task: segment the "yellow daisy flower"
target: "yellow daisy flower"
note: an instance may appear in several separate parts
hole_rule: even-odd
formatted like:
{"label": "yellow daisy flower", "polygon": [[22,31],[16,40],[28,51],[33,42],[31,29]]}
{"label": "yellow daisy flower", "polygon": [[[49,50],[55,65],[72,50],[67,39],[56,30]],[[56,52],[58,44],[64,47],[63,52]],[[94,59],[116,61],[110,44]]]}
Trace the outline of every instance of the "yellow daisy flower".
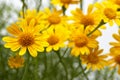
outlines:
{"label": "yellow daisy flower", "polygon": [[108,22],[110,26],[112,26],[114,22],[118,25],[120,25],[120,19],[119,21],[120,16],[120,12],[116,9],[118,9],[117,6],[116,6],[111,3],[107,1],[105,1],[101,3],[97,3],[94,5],[98,8],[98,12],[101,12],[99,14],[103,15],[102,16],[102,20],[103,18],[104,22]]}
{"label": "yellow daisy flower", "polygon": [[49,46],[47,46],[46,51],[49,52],[53,49],[54,50],[56,51],[60,48],[65,47],[66,44],[65,43],[67,40],[69,36],[69,31],[66,30],[66,28],[62,28],[58,27],[57,28],[53,29],[55,28],[50,28],[43,32],[44,35],[47,35],[47,39],[46,40],[49,44]]}
{"label": "yellow daisy flower", "polygon": [[118,74],[120,74],[120,54],[118,55],[112,55],[115,53],[110,53],[110,54],[112,58],[110,59],[109,60],[109,66],[111,66],[113,68],[118,67]]}
{"label": "yellow daisy flower", "polygon": [[[26,10],[25,14],[24,12],[24,18],[19,18],[19,20],[23,21],[22,20],[28,21],[27,22],[28,26],[31,20],[35,20],[35,25],[41,23],[42,23],[43,19],[44,19],[44,15],[42,11],[37,12],[34,8],[34,10],[27,9],[29,10]],[[21,11],[21,16],[23,17],[23,13]],[[40,23],[40,21],[41,21],[41,22]]]}
{"label": "yellow daisy flower", "polygon": [[62,13],[62,11],[61,10],[57,11],[56,9],[53,9],[51,12],[49,8],[45,8],[44,12],[45,16],[44,19],[45,23],[44,24],[49,27],[55,27],[53,28],[58,27],[66,27],[67,25],[66,21],[66,17],[61,15]]}
{"label": "yellow daisy flower", "polygon": [[113,37],[116,38],[114,39],[118,41],[116,42],[111,42],[109,43],[113,46],[110,48],[110,54],[108,54],[112,57],[109,61],[109,63],[113,68],[117,66],[118,66],[119,70],[118,68],[118,72],[120,75],[120,29],[118,32],[119,34],[113,34]]}
{"label": "yellow daisy flower", "polygon": [[99,13],[97,13],[94,9],[93,11],[94,7],[93,5],[89,5],[87,13],[88,14],[84,14],[81,9],[78,8],[74,11],[72,11],[73,17],[74,18],[72,18],[74,22],[73,21],[74,26],[79,27],[77,26],[82,25],[86,28],[87,27],[95,27],[100,23],[101,19],[101,17]]}
{"label": "yellow daisy flower", "polygon": [[113,4],[118,6],[120,9],[120,0],[107,0],[109,1],[113,3]]}
{"label": "yellow daisy flower", "polygon": [[80,0],[53,0],[50,2],[54,5],[58,5],[62,7],[63,6],[66,8],[68,8],[69,4],[78,4],[76,3],[80,2]]}
{"label": "yellow daisy flower", "polygon": [[120,29],[118,32],[119,34],[113,34],[114,39],[118,41],[116,42],[110,42],[110,45],[114,46],[113,47],[112,46],[110,50],[112,54],[113,52],[114,54],[112,55],[115,55],[120,54]]}
{"label": "yellow daisy flower", "polygon": [[103,68],[103,67],[107,65],[107,61],[105,59],[108,57],[105,55],[100,54],[103,52],[103,49],[99,50],[98,47],[94,49],[92,49],[90,50],[90,54],[86,55],[81,55],[80,57],[82,61],[82,63],[87,65],[87,69],[91,69],[90,68],[93,70],[99,70]]}
{"label": "yellow daisy flower", "polygon": [[8,64],[10,67],[11,68],[18,68],[23,67],[24,63],[24,58],[18,55],[14,56],[11,56],[8,60]]}
{"label": "yellow daisy flower", "polygon": [[3,37],[3,41],[7,42],[6,43],[4,46],[7,48],[11,48],[12,51],[16,51],[20,49],[19,54],[20,55],[24,55],[24,53],[25,55],[27,48],[31,56],[36,57],[37,55],[37,51],[43,52],[44,51],[44,47],[48,45],[47,42],[43,41],[45,40],[44,38],[46,37],[42,36],[43,35],[38,32],[40,32],[39,30],[39,26],[34,26],[35,23],[34,20],[33,21],[32,20],[28,26],[27,23],[24,23],[24,26],[20,26],[20,25],[13,24],[7,28],[7,31],[12,35],[10,36]]}
{"label": "yellow daisy flower", "polygon": [[95,39],[90,36],[86,36],[88,35],[84,32],[84,28],[82,25],[80,28],[75,31],[74,30],[72,34],[71,32],[71,38],[70,39],[69,46],[73,48],[72,49],[71,54],[75,56],[79,56],[80,54],[84,55],[85,54],[90,54],[90,52],[89,48],[96,48],[98,44],[98,43]]}

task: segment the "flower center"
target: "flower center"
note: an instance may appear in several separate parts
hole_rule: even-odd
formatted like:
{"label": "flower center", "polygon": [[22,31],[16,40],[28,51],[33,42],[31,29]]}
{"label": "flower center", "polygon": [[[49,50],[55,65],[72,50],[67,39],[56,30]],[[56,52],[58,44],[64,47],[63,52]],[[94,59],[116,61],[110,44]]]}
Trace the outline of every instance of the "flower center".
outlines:
{"label": "flower center", "polygon": [[83,17],[81,19],[81,24],[85,25],[83,26],[94,25],[94,18],[92,16],[88,15],[83,15]]}
{"label": "flower center", "polygon": [[34,36],[30,33],[23,33],[25,34],[21,34],[19,40],[18,40],[20,45],[24,46],[25,47],[29,46],[33,44],[34,44]]}
{"label": "flower center", "polygon": [[115,57],[115,61],[119,64],[120,64],[120,55],[119,55]]}
{"label": "flower center", "polygon": [[91,54],[89,55],[88,56],[88,63],[93,63],[94,64],[98,63],[99,59],[97,56],[97,55],[92,54],[94,55]]}
{"label": "flower center", "polygon": [[75,39],[75,46],[77,47],[81,47],[85,46],[88,42],[88,40],[86,36],[81,36]]}
{"label": "flower center", "polygon": [[116,15],[116,14],[115,10],[114,10],[110,8],[105,8],[104,13],[107,18],[111,19],[115,19]]}
{"label": "flower center", "polygon": [[58,36],[52,35],[47,39],[47,41],[50,45],[54,45],[58,43],[59,41],[60,40],[56,37]]}
{"label": "flower center", "polygon": [[48,21],[52,24],[56,24],[60,23],[61,20],[59,16],[55,14],[52,14],[52,15],[48,17]]}
{"label": "flower center", "polygon": [[120,5],[120,0],[115,0],[115,3],[118,5]]}
{"label": "flower center", "polygon": [[61,2],[65,4],[69,4],[72,0],[60,0]]}

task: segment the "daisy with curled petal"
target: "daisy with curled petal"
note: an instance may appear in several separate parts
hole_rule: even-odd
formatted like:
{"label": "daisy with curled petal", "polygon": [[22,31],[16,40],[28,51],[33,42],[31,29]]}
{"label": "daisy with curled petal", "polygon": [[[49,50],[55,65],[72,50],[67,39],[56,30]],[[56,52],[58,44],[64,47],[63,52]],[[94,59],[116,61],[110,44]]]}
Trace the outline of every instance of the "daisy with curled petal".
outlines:
{"label": "daisy with curled petal", "polygon": [[102,16],[102,20],[103,18],[104,22],[108,22],[110,26],[113,26],[114,21],[117,25],[120,25],[120,19],[119,21],[120,15],[120,13],[117,9],[119,8],[115,5],[114,5],[111,3],[107,1],[105,1],[101,3],[96,3],[95,5],[97,9],[98,7],[98,11]]}
{"label": "daisy with curled petal", "polygon": [[79,56],[80,54],[84,55],[85,54],[90,54],[90,52],[89,48],[96,48],[98,44],[98,42],[93,38],[90,37],[92,36],[87,36],[87,35],[84,31],[84,26],[79,27],[77,30],[76,30],[71,33],[71,35],[69,43],[69,47],[71,47],[72,48],[71,53],[71,54],[75,56]]}
{"label": "daisy with curled petal", "polygon": [[54,5],[58,5],[62,7],[63,5],[65,8],[69,8],[67,7],[71,4],[77,4],[77,3],[81,1],[79,0],[53,0],[50,2]]}
{"label": "daisy with curled petal", "polygon": [[55,8],[51,10],[49,8],[45,8],[44,13],[45,17],[44,18],[44,22],[45,26],[56,28],[54,27],[64,27],[68,26],[67,23],[67,18],[66,17],[68,16],[62,16],[62,11],[60,10],[56,10]]}
{"label": "daisy with curled petal", "polygon": [[109,66],[111,66],[113,68],[118,67],[118,74],[120,74],[120,54],[115,54],[111,52],[110,55],[112,58],[110,59],[109,60],[108,64],[109,62]]}
{"label": "daisy with curled petal", "polygon": [[109,61],[109,63],[114,69],[117,65],[119,69],[118,68],[118,72],[120,75],[120,28],[118,32],[119,34],[113,34],[113,37],[116,38],[114,39],[118,41],[116,42],[111,42],[109,43],[113,46],[110,48],[110,53],[108,54],[112,57]]}
{"label": "daisy with curled petal", "polygon": [[90,54],[86,55],[80,55],[80,57],[82,61],[82,63],[87,65],[87,69],[91,69],[90,68],[93,70],[99,70],[103,68],[105,68],[103,67],[107,65],[107,59],[106,61],[107,56],[105,55],[100,54],[103,52],[103,49],[99,50],[98,48],[100,47],[98,47],[94,49],[90,49]]}
{"label": "daisy with curled petal", "polygon": [[24,58],[18,55],[14,56],[9,57],[8,62],[9,67],[10,65],[10,68],[18,68],[23,67],[24,63]]}
{"label": "daisy with curled petal", "polygon": [[120,0],[107,0],[113,3],[113,5],[117,5],[120,9]]}
{"label": "daisy with curled petal", "polygon": [[46,51],[49,52],[53,50],[55,50],[56,51],[60,49],[58,48],[62,48],[66,46],[65,42],[66,42],[69,36],[69,30],[68,32],[66,28],[62,28],[58,27],[57,28],[53,29],[55,28],[50,28],[43,32],[43,35],[47,35],[46,41],[47,41],[49,45],[47,46]]}
{"label": "daisy with curled petal", "polygon": [[44,51],[44,47],[48,45],[44,38],[46,37],[41,35],[43,34],[38,33],[40,32],[39,30],[39,26],[34,26],[35,23],[33,19],[28,26],[26,22],[25,21],[24,26],[20,26],[24,24],[22,22],[21,25],[12,24],[12,25],[7,28],[7,31],[12,35],[10,36],[3,37],[3,41],[4,41],[6,42],[4,46],[7,48],[11,48],[12,51],[16,51],[20,49],[19,54],[20,55],[24,55],[24,53],[25,55],[27,48],[31,56],[36,57],[37,55],[37,51],[43,52]]}
{"label": "daisy with curled petal", "polygon": [[119,34],[113,34],[114,39],[118,41],[116,42],[110,42],[110,45],[114,46],[110,48],[111,53],[115,53],[112,55],[115,55],[120,54],[120,30],[120,28],[118,32]]}
{"label": "daisy with curled petal", "polygon": [[[38,13],[35,9],[31,10],[30,9],[26,10],[26,11],[24,15],[24,18],[18,18],[20,19],[18,20],[23,21],[25,20],[29,26],[31,20],[34,20],[35,21],[35,25],[43,23],[42,20],[43,22],[44,16],[44,15],[42,11],[38,11]],[[21,11],[21,16],[23,17],[23,13]],[[40,21],[41,21],[41,22],[40,23]],[[22,22],[20,22],[20,23],[21,23]]]}
{"label": "daisy with curled petal", "polygon": [[101,17],[99,13],[94,10],[94,6],[93,5],[89,5],[88,9],[87,14],[84,14],[81,9],[78,8],[74,11],[72,11],[73,16],[72,19],[74,22],[73,21],[74,26],[79,27],[79,25],[83,25],[85,28],[88,27],[95,27],[100,23],[101,19]]}

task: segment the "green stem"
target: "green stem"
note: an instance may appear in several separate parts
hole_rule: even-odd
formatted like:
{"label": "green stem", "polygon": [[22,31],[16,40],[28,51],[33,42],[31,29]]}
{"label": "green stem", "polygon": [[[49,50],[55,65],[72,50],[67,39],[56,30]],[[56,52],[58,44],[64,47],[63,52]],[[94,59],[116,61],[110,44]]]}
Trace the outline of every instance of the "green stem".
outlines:
{"label": "green stem", "polygon": [[63,6],[62,5],[63,15],[65,15],[66,8]]}
{"label": "green stem", "polygon": [[89,36],[93,33],[100,27],[106,23],[102,20],[101,21],[97,27],[92,31],[88,34],[86,35]]}
{"label": "green stem", "polygon": [[47,57],[46,53],[44,53],[44,57],[45,61],[44,59],[44,65],[45,67],[43,75],[42,80],[45,80],[43,79],[47,76],[46,72],[47,74]]}
{"label": "green stem", "polygon": [[25,12],[25,7],[27,10],[27,4],[26,6],[25,0],[21,0],[22,4],[23,4],[22,7],[23,19],[25,16],[24,17]]}
{"label": "green stem", "polygon": [[60,62],[62,65],[65,71],[66,75],[66,80],[68,80],[68,74],[67,69],[60,55],[59,51],[55,53],[57,54],[57,55],[60,61]]}
{"label": "green stem", "polygon": [[37,11],[39,11],[42,4],[42,0],[40,0],[39,3],[38,8],[37,6]]}
{"label": "green stem", "polygon": [[88,78],[86,73],[85,72],[84,68],[82,66],[80,58],[78,58],[79,60],[79,65],[82,70],[82,72],[84,76],[86,79],[87,80],[89,80],[89,78]]}
{"label": "green stem", "polygon": [[116,68],[114,69],[113,70],[110,75],[109,78],[110,80],[114,80],[114,76],[116,72]]}
{"label": "green stem", "polygon": [[[28,73],[29,60],[30,56],[26,56],[27,59],[26,60],[25,69],[21,80],[26,80],[26,76]],[[28,55],[30,53],[25,53]]]}
{"label": "green stem", "polygon": [[80,0],[80,7],[82,11],[83,9],[83,0]]}

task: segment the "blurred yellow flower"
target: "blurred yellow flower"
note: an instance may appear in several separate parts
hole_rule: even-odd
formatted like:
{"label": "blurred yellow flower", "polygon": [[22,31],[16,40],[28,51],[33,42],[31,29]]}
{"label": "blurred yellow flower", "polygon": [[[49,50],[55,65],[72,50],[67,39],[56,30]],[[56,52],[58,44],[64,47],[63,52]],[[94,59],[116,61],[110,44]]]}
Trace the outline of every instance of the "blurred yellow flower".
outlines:
{"label": "blurred yellow flower", "polygon": [[104,22],[108,22],[110,26],[113,26],[114,21],[117,25],[120,25],[120,19],[119,21],[120,16],[120,12],[116,9],[118,9],[118,7],[107,1],[105,1],[101,3],[96,3],[95,5],[98,9],[99,14],[103,15],[102,16],[102,20],[103,18]]}
{"label": "blurred yellow flower", "polygon": [[112,55],[120,55],[120,29],[118,32],[119,34],[113,34],[114,39],[118,41],[116,42],[110,42],[110,45],[114,46],[110,48],[111,53],[115,53]]}
{"label": "blurred yellow flower", "polygon": [[62,7],[63,5],[66,9],[69,5],[70,4],[78,4],[76,3],[80,2],[80,0],[53,0],[50,2],[54,5],[58,5]]}
{"label": "blurred yellow flower", "polygon": [[58,27],[66,27],[67,25],[66,21],[67,22],[66,20],[66,16],[62,16],[62,10],[56,10],[55,8],[51,10],[49,8],[45,8],[44,13],[45,17],[44,18],[44,24],[48,27],[55,27],[53,28]]}
{"label": "blurred yellow flower", "polygon": [[[42,11],[38,11],[38,13],[35,9],[31,10],[30,9],[26,10],[26,12],[24,14],[24,18],[18,18],[20,19],[18,20],[24,21],[25,20],[29,26],[31,20],[34,20],[35,21],[35,25],[39,24],[40,23],[44,23],[42,22],[44,19],[44,15]],[[23,17],[23,13],[21,11],[21,16]]]}
{"label": "blurred yellow flower", "polygon": [[28,26],[27,23],[24,23],[24,26],[20,26],[20,25],[13,24],[7,28],[7,31],[11,34],[13,35],[9,36],[3,37],[3,41],[7,42],[6,43],[4,46],[7,48],[11,48],[12,51],[16,51],[20,49],[19,54],[20,55],[24,55],[24,53],[25,55],[27,48],[31,56],[36,57],[37,55],[37,51],[43,52],[44,51],[44,47],[48,45],[46,41],[45,43],[45,35],[43,39],[42,33],[41,35],[39,32],[40,32],[39,30],[39,26],[34,26],[35,22],[33,21],[32,20]]}
{"label": "blurred yellow flower", "polygon": [[103,68],[105,68],[103,67],[107,65],[107,60],[104,60],[108,57],[106,55],[102,55],[103,50],[101,49],[102,50],[98,50],[98,47],[94,49],[90,49],[90,54],[86,55],[80,55],[80,57],[82,61],[82,63],[87,65],[87,69],[91,69],[90,68],[93,70],[99,70]]}
{"label": "blurred yellow flower", "polygon": [[79,56],[80,54],[84,55],[85,54],[90,54],[89,48],[96,48],[98,44],[98,43],[93,37],[89,36],[87,36],[87,35],[84,31],[84,27],[82,26],[80,27],[76,30],[72,32],[74,33],[71,33],[71,38],[70,39],[69,46],[73,48],[72,49],[71,54],[75,56]]}
{"label": "blurred yellow flower", "polygon": [[118,67],[118,74],[120,74],[120,54],[114,55],[114,53],[110,53],[110,54],[112,58],[110,59],[109,60],[108,64],[109,62],[109,66],[111,66],[113,68]]}
{"label": "blurred yellow flower", "polygon": [[89,5],[88,9],[87,14],[84,14],[81,9],[78,8],[74,11],[72,11],[73,17],[74,18],[72,18],[74,22],[73,21],[74,26],[79,27],[79,25],[83,25],[85,28],[88,27],[96,27],[100,22],[102,18],[101,18],[100,14],[96,11],[94,10],[94,6],[93,5]]}
{"label": "blurred yellow flower", "polygon": [[9,57],[8,62],[9,67],[10,65],[10,68],[19,68],[24,66],[24,58],[18,55],[14,56]]}
{"label": "blurred yellow flower", "polygon": [[112,46],[110,49],[110,53],[108,54],[112,57],[109,61],[109,63],[113,68],[117,66],[118,66],[119,70],[118,68],[118,73],[120,74],[120,28],[118,32],[119,34],[113,34],[114,39],[118,41],[116,42],[110,42],[110,46],[111,44]]}
{"label": "blurred yellow flower", "polygon": [[107,0],[109,1],[115,4],[112,5],[118,5],[119,9],[120,7],[120,0]]}
{"label": "blurred yellow flower", "polygon": [[53,29],[55,28],[50,28],[46,30],[43,34],[48,36],[46,40],[49,44],[49,46],[47,46],[46,51],[49,52],[53,49],[54,50],[56,51],[60,48],[65,47],[65,43],[67,40],[69,36],[69,32],[66,28],[62,28],[58,27],[57,28]]}

